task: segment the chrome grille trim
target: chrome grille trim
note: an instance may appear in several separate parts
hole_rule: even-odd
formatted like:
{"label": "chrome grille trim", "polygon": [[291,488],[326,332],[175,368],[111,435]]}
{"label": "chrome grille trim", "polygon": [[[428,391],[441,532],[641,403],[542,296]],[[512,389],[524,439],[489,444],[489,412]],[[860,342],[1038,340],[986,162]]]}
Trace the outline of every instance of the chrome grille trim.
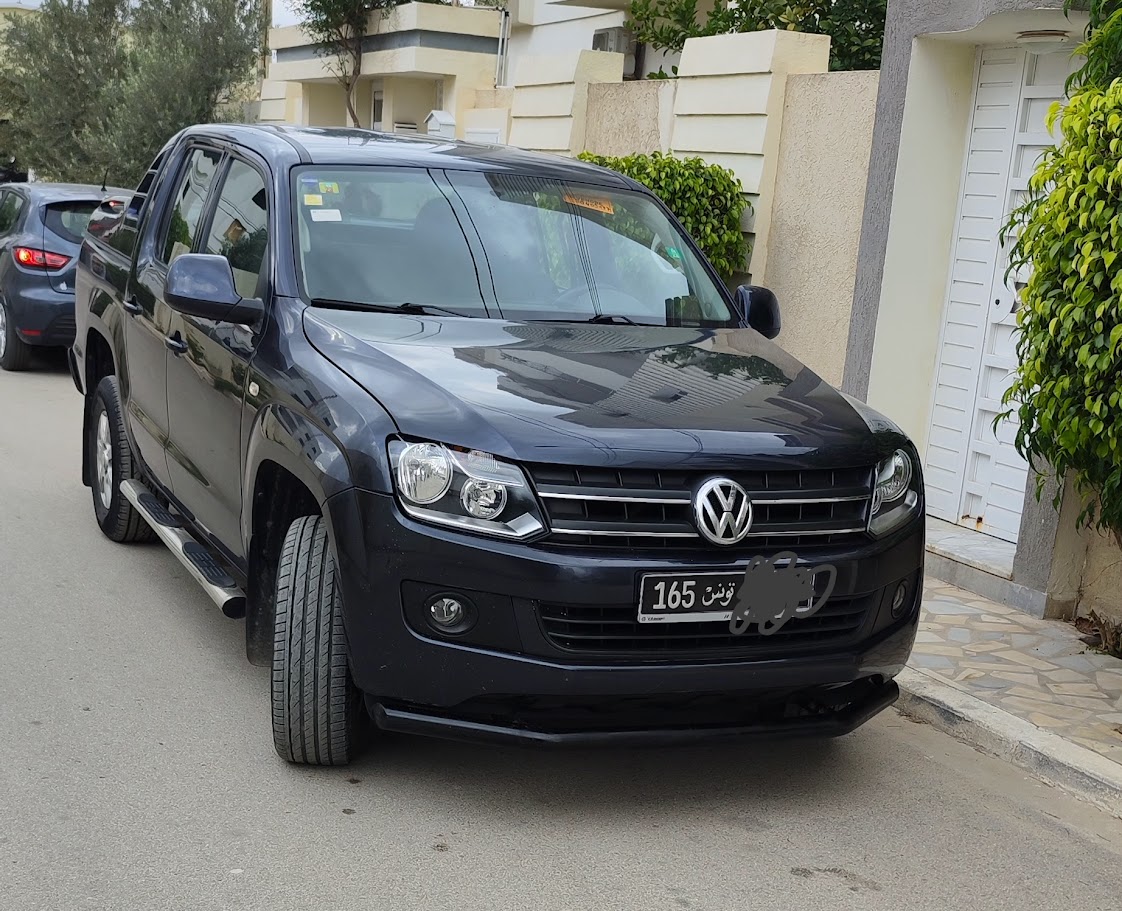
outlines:
{"label": "chrome grille trim", "polygon": [[672,471],[624,469],[591,469],[563,466],[531,465],[528,470],[546,512],[553,541],[564,546],[653,548],[666,547],[715,549],[697,531],[693,514],[693,494],[707,479],[723,475],[738,481],[747,491],[756,513],[753,526],[738,546],[767,547],[799,546],[800,539],[807,546],[831,546],[865,536],[872,498],[873,468],[790,470]]}

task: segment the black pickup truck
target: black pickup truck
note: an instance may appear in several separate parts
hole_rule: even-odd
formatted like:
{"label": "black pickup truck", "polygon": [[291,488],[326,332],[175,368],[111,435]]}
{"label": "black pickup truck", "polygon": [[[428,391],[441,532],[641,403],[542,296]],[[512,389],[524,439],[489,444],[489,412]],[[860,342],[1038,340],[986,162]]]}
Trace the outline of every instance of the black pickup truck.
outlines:
{"label": "black pickup truck", "polygon": [[244,617],[247,658],[272,668],[272,725],[277,752],[289,761],[338,765],[354,755],[362,733],[381,729],[457,738],[540,744],[671,743],[754,734],[845,734],[893,702],[917,629],[924,555],[924,496],[917,450],[894,424],[830,386],[772,343],[780,323],[775,297],[760,287],[729,292],[667,209],[648,190],[617,174],[569,160],[499,148],[347,130],[226,125],[190,128],[168,142],[119,218],[99,218],[81,248],[71,372],[85,399],[83,473],[101,531],[120,543],[159,537],[228,617]]}

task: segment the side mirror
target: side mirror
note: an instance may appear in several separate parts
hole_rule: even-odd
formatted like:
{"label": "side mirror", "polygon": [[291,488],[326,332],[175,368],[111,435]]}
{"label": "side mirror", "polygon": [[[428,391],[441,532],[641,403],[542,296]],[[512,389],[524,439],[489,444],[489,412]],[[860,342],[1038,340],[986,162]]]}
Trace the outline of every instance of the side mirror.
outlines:
{"label": "side mirror", "polygon": [[183,254],[174,260],[168,271],[165,292],[165,300],[170,308],[182,314],[225,323],[251,326],[264,314],[264,304],[258,299],[241,297],[236,290],[231,266],[224,256],[209,254]]}
{"label": "side mirror", "polygon": [[758,286],[739,286],[735,295],[736,306],[746,325],[755,330],[768,339],[774,339],[779,335],[781,327],[780,310],[775,294],[769,289]]}

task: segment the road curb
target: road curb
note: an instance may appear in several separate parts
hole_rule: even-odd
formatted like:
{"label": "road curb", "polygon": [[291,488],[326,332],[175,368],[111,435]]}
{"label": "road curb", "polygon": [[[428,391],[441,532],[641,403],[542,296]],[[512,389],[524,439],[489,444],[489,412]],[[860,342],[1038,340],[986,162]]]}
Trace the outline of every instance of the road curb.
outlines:
{"label": "road curb", "polygon": [[1122,766],[1101,755],[987,703],[945,682],[907,667],[896,679],[902,692],[896,706],[904,715],[927,723],[982,751],[1010,762],[1041,780],[1094,804],[1118,818],[1122,818]]}

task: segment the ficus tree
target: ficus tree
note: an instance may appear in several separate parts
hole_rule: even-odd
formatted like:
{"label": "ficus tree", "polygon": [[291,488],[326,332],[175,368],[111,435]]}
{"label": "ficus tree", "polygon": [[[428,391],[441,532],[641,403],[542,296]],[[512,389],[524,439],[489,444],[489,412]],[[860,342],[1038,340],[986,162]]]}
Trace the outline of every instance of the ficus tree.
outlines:
{"label": "ficus tree", "polygon": [[1122,547],[1122,345],[1122,1],[1091,0],[1088,38],[1079,50],[1086,61],[1069,83],[1069,99],[1051,110],[1050,127],[1062,126],[1062,139],[1043,155],[1030,181],[1030,195],[1007,224],[1004,237],[1012,239],[1011,270],[1029,271],[1018,314],[1019,367],[1004,400],[1009,410],[997,419],[1018,416],[1017,448],[1038,472],[1038,496],[1042,490],[1045,471],[1070,479],[1085,502],[1079,521],[1109,531]]}

